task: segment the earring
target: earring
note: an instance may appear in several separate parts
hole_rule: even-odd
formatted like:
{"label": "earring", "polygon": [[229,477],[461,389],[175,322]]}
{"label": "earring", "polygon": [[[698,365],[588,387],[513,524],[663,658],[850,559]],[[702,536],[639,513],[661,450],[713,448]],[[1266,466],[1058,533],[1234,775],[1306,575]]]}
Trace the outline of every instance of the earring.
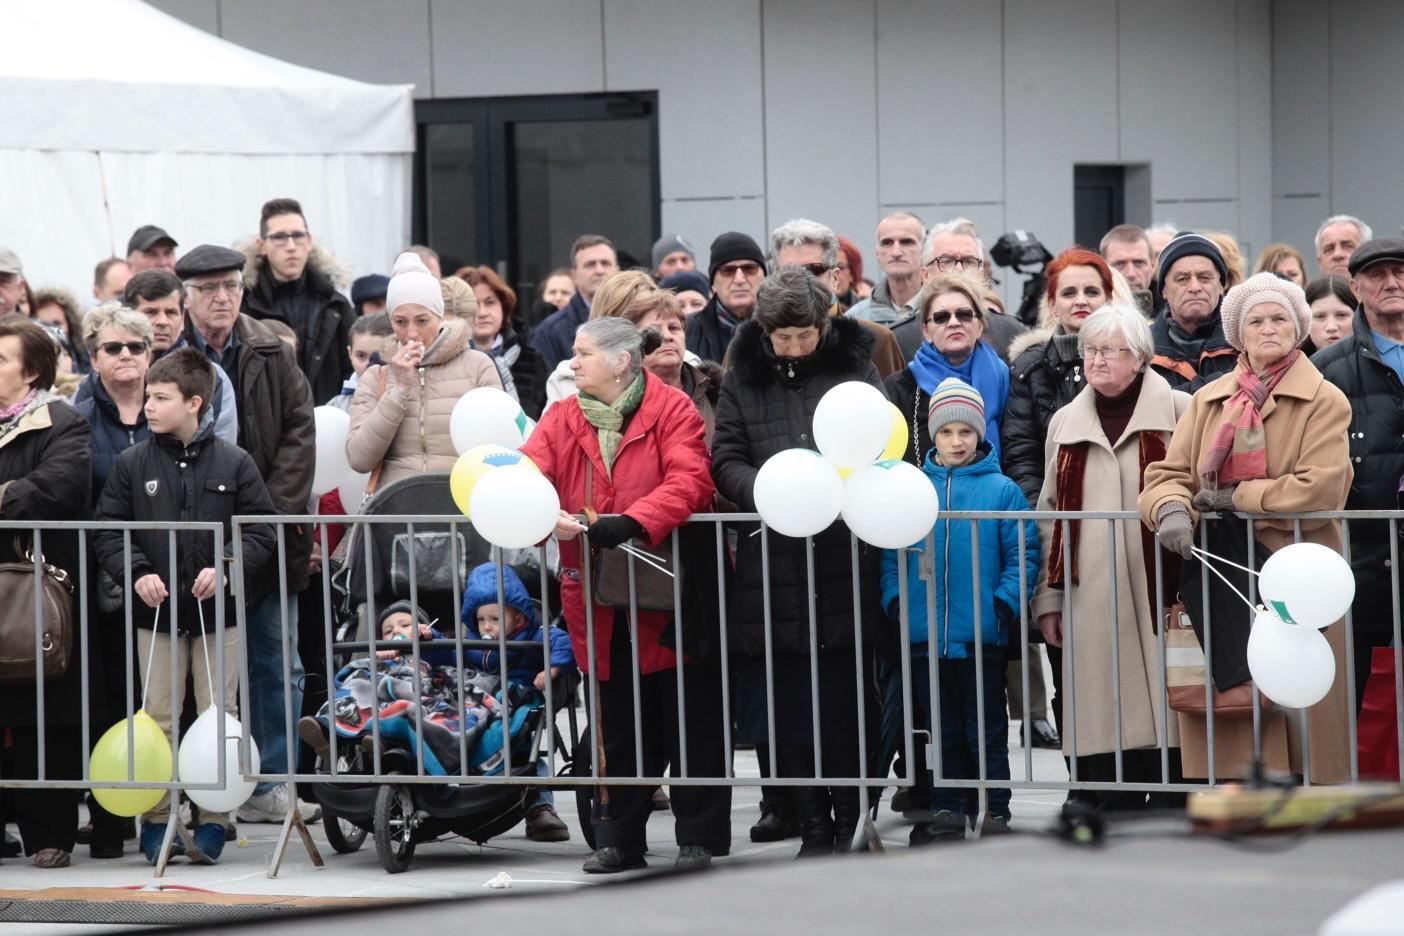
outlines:
{"label": "earring", "polygon": [[622,382],[622,375],[616,375],[616,384],[618,384]]}

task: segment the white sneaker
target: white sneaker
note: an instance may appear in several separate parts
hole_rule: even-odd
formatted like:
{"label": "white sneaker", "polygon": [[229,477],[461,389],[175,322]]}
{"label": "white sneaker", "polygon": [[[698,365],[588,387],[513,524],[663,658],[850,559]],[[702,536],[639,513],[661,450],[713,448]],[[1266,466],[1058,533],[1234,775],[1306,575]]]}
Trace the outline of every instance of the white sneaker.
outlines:
{"label": "white sneaker", "polygon": [[[279,784],[267,793],[253,795],[237,812],[237,821],[251,823],[282,823],[287,817],[289,810],[289,790],[287,784]],[[297,810],[304,823],[311,823],[320,818],[321,811],[318,805],[297,802]]]}

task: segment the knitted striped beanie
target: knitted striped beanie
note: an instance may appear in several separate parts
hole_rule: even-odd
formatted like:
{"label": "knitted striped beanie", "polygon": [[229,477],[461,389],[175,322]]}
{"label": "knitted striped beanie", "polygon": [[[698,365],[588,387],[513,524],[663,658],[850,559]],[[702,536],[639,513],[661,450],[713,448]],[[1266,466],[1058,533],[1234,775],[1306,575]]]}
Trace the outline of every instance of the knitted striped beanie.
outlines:
{"label": "knitted striped beanie", "polygon": [[928,413],[928,428],[933,439],[941,427],[952,422],[964,423],[975,430],[980,441],[984,441],[986,433],[986,421],[983,398],[975,388],[957,378],[951,377],[941,381],[931,398]]}

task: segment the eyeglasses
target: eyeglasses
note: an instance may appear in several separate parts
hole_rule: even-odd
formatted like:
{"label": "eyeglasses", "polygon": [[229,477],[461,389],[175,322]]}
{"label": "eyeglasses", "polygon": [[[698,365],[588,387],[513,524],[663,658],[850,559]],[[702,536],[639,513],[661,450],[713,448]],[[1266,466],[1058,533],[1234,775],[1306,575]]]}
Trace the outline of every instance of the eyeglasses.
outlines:
{"label": "eyeglasses", "polygon": [[962,309],[937,311],[930,314],[928,321],[933,324],[940,325],[945,325],[954,317],[960,324],[970,324],[976,316],[975,310],[967,308]]}
{"label": "eyeglasses", "polygon": [[1106,348],[1084,347],[1081,353],[1084,360],[1089,361],[1093,360],[1099,356],[1104,360],[1108,362],[1119,360],[1124,356],[1133,353],[1131,349],[1111,347]]}
{"label": "eyeglasses", "polygon": [[121,342],[117,341],[104,342],[99,345],[99,349],[111,356],[115,357],[120,355],[124,348],[134,356],[139,356],[148,352],[148,343],[144,341]]}
{"label": "eyeglasses", "polygon": [[297,244],[301,244],[309,238],[310,234],[305,231],[295,231],[291,232],[279,232],[268,235],[265,239],[279,246],[285,246],[290,240]]}
{"label": "eyeglasses", "polygon": [[188,288],[206,298],[214,298],[222,289],[232,296],[238,295],[242,290],[242,282],[235,280],[230,280],[217,283],[193,284],[187,284]]}
{"label": "eyeglasses", "polygon": [[814,262],[816,263],[798,264],[793,265],[806,271],[816,278],[822,277],[833,268],[821,262]]}
{"label": "eyeglasses", "polygon": [[718,268],[717,272],[723,277],[727,279],[733,279],[738,272],[747,277],[749,277],[761,271],[760,265],[753,262],[728,263]]}
{"label": "eyeglasses", "polygon": [[979,270],[983,265],[983,259],[976,257],[966,257],[947,255],[941,255],[928,262],[927,266],[934,262],[940,271],[947,272],[957,269],[962,270]]}

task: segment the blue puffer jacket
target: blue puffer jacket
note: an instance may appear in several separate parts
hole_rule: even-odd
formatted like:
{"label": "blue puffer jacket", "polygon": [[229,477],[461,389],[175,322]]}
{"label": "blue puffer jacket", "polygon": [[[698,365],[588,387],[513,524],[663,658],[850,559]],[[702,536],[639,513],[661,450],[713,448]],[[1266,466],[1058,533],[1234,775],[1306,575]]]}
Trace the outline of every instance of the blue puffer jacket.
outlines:
{"label": "blue puffer jacket", "polygon": [[73,406],[87,419],[91,430],[92,463],[92,500],[95,507],[117,457],[130,447],[151,437],[144,412],[139,413],[135,425],[129,426],[123,423],[116,405],[95,371],[86,377],[80,387],[87,389],[82,399],[77,399]]}
{"label": "blue puffer jacket", "polygon": [[[468,639],[481,639],[477,628],[476,613],[482,605],[498,603],[496,566],[492,563],[484,563],[471,570],[465,589],[461,616]],[[511,567],[503,567],[503,596],[507,605],[523,613],[527,619],[526,627],[507,636],[509,640],[542,643],[542,625],[534,603],[521,580]],[[544,670],[541,651],[508,651],[508,677],[511,682],[530,683]],[[575,662],[568,632],[552,625],[549,629],[550,665],[566,671],[574,670]],[[465,661],[481,671],[496,674],[499,666],[496,651],[465,651]]]}
{"label": "blue puffer jacket", "polygon": [[[914,654],[924,654],[928,651],[927,584],[934,581],[937,651],[941,659],[966,659],[974,657],[974,598],[972,590],[971,521],[944,519],[946,511],[1027,511],[1027,503],[1018,485],[1000,473],[997,457],[984,442],[974,463],[950,470],[934,461],[934,448],[928,453],[922,468],[938,491],[942,515],[934,527],[934,561],[925,554],[925,541],[907,553],[906,566],[910,612],[910,638]],[[1024,525],[1025,600],[1032,596],[1040,568],[1040,546],[1035,521],[981,520],[979,526],[980,613],[982,640],[985,646],[1006,646],[1011,623],[1017,625],[1020,602],[1019,525]],[[897,551],[887,550],[882,558],[882,601],[893,621],[897,620],[899,588]]]}

